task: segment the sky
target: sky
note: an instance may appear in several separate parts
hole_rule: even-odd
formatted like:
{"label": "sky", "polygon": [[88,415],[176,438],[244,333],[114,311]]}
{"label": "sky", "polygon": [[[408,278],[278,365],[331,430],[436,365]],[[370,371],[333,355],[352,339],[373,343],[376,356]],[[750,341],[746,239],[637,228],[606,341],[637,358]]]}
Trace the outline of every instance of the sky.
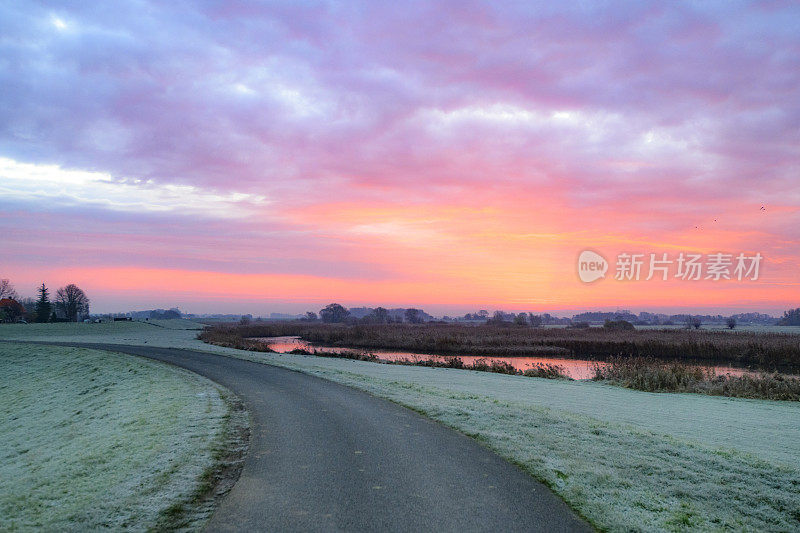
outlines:
{"label": "sky", "polygon": [[[188,312],[262,313],[314,311],[333,301],[349,306],[421,307],[441,315],[493,308],[508,311],[632,310],[779,313],[800,305],[800,5],[786,1],[651,2],[297,1],[118,1],[112,2],[2,2],[0,8],[0,275],[29,297],[43,281],[53,288],[73,282],[85,289],[95,313],[177,306]],[[589,283],[580,280],[578,258],[583,250],[592,250],[608,261],[606,276]],[[679,255],[700,255],[705,268],[699,280],[681,279],[676,270]],[[617,279],[620,253],[645,258],[641,279]],[[729,279],[707,279],[710,256],[730,255]],[[736,278],[735,268],[737,256],[762,257],[758,274]],[[646,280],[651,255],[672,261],[668,275]]]}

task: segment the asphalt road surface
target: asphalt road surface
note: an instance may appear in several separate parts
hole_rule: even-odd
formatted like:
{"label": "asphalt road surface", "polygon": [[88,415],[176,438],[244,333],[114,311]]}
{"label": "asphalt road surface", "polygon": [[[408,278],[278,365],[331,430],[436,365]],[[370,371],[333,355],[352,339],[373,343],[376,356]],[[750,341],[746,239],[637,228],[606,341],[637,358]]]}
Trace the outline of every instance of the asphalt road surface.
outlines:
{"label": "asphalt road surface", "polygon": [[287,369],[216,355],[186,350],[117,345],[71,344],[146,357],[182,367],[215,381],[241,397],[251,414],[251,443],[239,481],[222,501],[207,525],[208,531],[460,531],[586,531],[592,529],[542,484],[471,439],[400,406],[349,387]]}

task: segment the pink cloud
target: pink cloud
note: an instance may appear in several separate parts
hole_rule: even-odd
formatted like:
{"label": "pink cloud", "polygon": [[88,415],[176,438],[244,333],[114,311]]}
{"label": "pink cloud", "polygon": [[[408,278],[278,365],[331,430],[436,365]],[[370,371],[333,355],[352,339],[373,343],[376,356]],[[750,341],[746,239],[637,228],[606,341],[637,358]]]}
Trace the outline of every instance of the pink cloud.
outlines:
{"label": "pink cloud", "polygon": [[[563,307],[585,301],[558,266],[580,247],[597,244],[702,248],[720,246],[769,252],[774,269],[768,282],[795,290],[800,220],[800,188],[796,177],[800,142],[800,42],[794,22],[800,14],[795,4],[756,4],[733,10],[726,6],[624,2],[567,6],[549,3],[440,2],[436,4],[240,2],[198,4],[148,3],[148,9],[123,2],[112,7],[10,5],[0,8],[0,58],[0,156],[25,163],[108,173],[116,180],[140,178],[160,187],[189,186],[205,197],[228,194],[260,195],[270,202],[236,219],[219,219],[210,213],[122,213],[112,206],[82,203],[71,197],[0,196],[2,247],[16,257],[15,270],[0,274],[18,278],[28,267],[114,269],[207,272],[233,276],[300,276],[351,281],[354,295],[371,298],[360,284],[399,283],[421,298],[431,283],[449,283],[501,303],[527,290],[562,291],[548,300]],[[654,305],[670,306],[685,297],[679,288],[647,296]],[[587,303],[608,303],[634,294],[595,291]],[[460,298],[442,292],[443,305]],[[728,290],[718,298],[733,301]]]}

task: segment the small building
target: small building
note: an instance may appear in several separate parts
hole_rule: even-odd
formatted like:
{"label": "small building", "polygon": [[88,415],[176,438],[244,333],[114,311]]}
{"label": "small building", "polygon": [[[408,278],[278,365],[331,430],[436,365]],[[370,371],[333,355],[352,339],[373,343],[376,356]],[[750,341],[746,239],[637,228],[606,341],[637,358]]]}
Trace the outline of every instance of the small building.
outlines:
{"label": "small building", "polygon": [[16,300],[11,298],[0,299],[0,321],[7,322],[16,322],[22,320],[23,317],[26,311],[23,305]]}

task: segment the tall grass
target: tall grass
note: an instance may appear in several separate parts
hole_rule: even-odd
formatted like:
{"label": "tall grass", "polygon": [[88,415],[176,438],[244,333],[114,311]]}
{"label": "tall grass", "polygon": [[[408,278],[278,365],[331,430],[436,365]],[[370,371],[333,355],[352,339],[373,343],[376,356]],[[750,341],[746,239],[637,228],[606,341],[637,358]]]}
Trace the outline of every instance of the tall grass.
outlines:
{"label": "tall grass", "polygon": [[294,335],[313,343],[321,345],[364,348],[388,348],[440,355],[517,356],[550,356],[605,360],[614,357],[648,357],[666,360],[679,360],[719,363],[795,372],[800,371],[800,336],[776,333],[737,332],[669,329],[659,330],[616,331],[603,328],[580,329],[480,326],[449,324],[333,325],[329,324],[293,322],[254,324],[243,326],[216,326],[203,332],[200,337],[209,342],[230,335],[240,338]]}
{"label": "tall grass", "polygon": [[710,369],[688,365],[678,362],[665,362],[650,358],[625,358],[615,357],[602,366],[596,365],[594,380],[601,380],[629,388],[652,392],[685,392],[736,397],[796,401],[800,400],[800,379],[776,374],[744,375],[740,376],[726,375],[717,375]]}

